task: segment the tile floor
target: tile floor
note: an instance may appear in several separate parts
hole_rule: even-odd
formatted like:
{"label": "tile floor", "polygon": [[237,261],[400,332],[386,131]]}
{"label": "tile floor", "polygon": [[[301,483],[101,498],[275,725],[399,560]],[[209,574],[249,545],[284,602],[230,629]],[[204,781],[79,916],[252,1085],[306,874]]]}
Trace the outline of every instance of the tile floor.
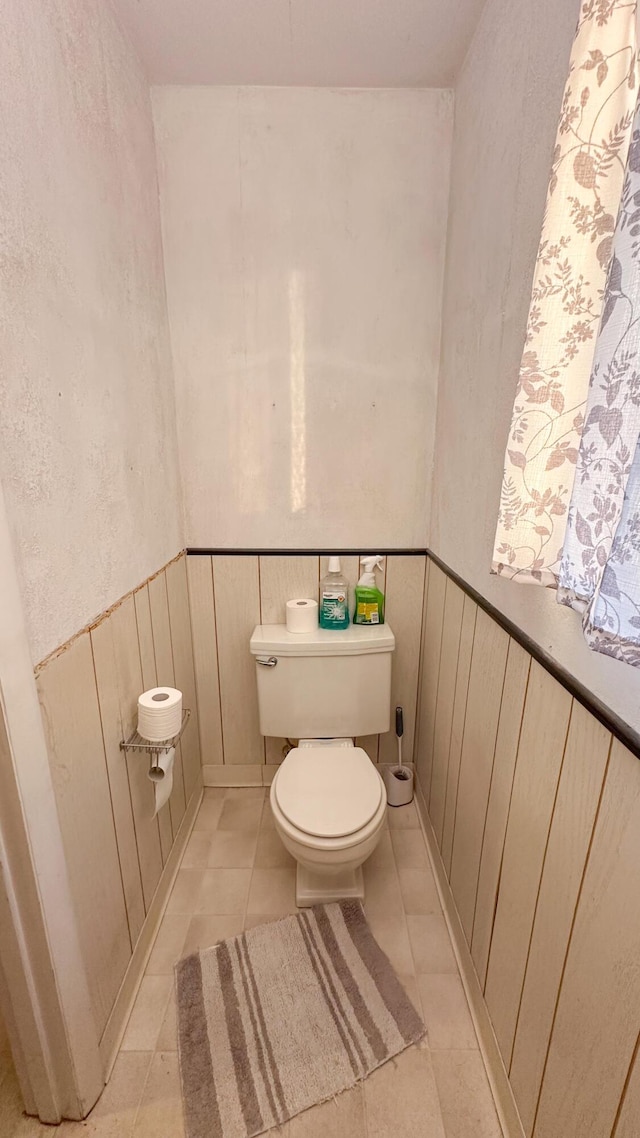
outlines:
{"label": "tile floor", "polygon": [[[403,1053],[349,1092],[294,1119],[275,1133],[284,1138],[501,1138],[501,1133],[415,810],[413,805],[389,811],[388,829],[365,869],[367,918],[379,942],[389,956],[428,1027],[428,1042]],[[23,1118],[14,1138],[81,1138],[184,1138],[177,1059],[173,967],[180,956],[252,926],[295,911],[295,867],[274,830],[266,790],[244,789],[207,789],[135,1003],[110,1082],[88,1121],[51,1128]]]}

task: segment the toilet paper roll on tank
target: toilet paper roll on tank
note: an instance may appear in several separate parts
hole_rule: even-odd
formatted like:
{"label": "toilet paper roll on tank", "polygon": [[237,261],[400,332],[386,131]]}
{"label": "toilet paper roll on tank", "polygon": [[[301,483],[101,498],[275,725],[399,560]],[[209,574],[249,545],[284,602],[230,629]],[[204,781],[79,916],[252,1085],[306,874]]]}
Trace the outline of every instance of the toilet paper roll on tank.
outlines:
{"label": "toilet paper roll on tank", "polygon": [[315,631],[318,627],[318,602],[312,599],[304,598],[295,598],[286,602],[286,627],[289,632],[295,634],[303,634]]}

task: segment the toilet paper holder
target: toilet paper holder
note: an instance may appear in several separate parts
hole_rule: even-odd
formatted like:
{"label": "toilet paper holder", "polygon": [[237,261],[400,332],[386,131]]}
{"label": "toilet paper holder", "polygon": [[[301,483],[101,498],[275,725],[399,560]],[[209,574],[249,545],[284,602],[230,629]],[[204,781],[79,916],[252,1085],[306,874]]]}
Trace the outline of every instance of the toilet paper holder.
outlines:
{"label": "toilet paper holder", "polygon": [[190,710],[183,707],[181,726],[179,732],[171,738],[158,742],[151,742],[145,739],[135,730],[128,739],[120,742],[120,749],[125,752],[129,751],[140,752],[149,752],[149,772],[152,780],[159,780],[165,776],[160,770],[158,763],[158,756],[176,747],[183,734],[190,716]]}

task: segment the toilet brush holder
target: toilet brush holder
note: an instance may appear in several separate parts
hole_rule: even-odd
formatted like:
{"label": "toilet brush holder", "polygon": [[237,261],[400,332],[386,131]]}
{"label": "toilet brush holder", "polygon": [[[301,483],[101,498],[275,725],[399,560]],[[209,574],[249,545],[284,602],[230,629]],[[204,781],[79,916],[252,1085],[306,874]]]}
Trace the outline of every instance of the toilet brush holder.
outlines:
{"label": "toilet brush holder", "polygon": [[414,786],[414,776],[411,768],[404,766],[395,766],[384,769],[383,777],[387,792],[387,801],[389,805],[395,807],[409,804],[413,800]]}
{"label": "toilet brush holder", "polygon": [[413,800],[414,782],[413,770],[402,763],[403,710],[399,705],[396,709],[396,733],[398,749],[398,765],[384,768],[383,777],[387,792],[387,801],[390,806],[401,806],[409,804]]}

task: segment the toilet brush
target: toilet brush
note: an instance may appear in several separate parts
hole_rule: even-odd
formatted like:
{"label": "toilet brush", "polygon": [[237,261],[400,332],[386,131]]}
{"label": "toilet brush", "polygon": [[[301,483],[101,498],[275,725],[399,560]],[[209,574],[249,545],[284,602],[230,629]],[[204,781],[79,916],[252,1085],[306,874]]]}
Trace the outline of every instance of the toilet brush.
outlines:
{"label": "toilet brush", "polygon": [[387,791],[387,801],[390,806],[401,806],[410,803],[413,797],[413,770],[402,763],[403,711],[402,706],[397,706],[396,711],[396,734],[398,746],[398,765],[385,768],[384,779]]}

